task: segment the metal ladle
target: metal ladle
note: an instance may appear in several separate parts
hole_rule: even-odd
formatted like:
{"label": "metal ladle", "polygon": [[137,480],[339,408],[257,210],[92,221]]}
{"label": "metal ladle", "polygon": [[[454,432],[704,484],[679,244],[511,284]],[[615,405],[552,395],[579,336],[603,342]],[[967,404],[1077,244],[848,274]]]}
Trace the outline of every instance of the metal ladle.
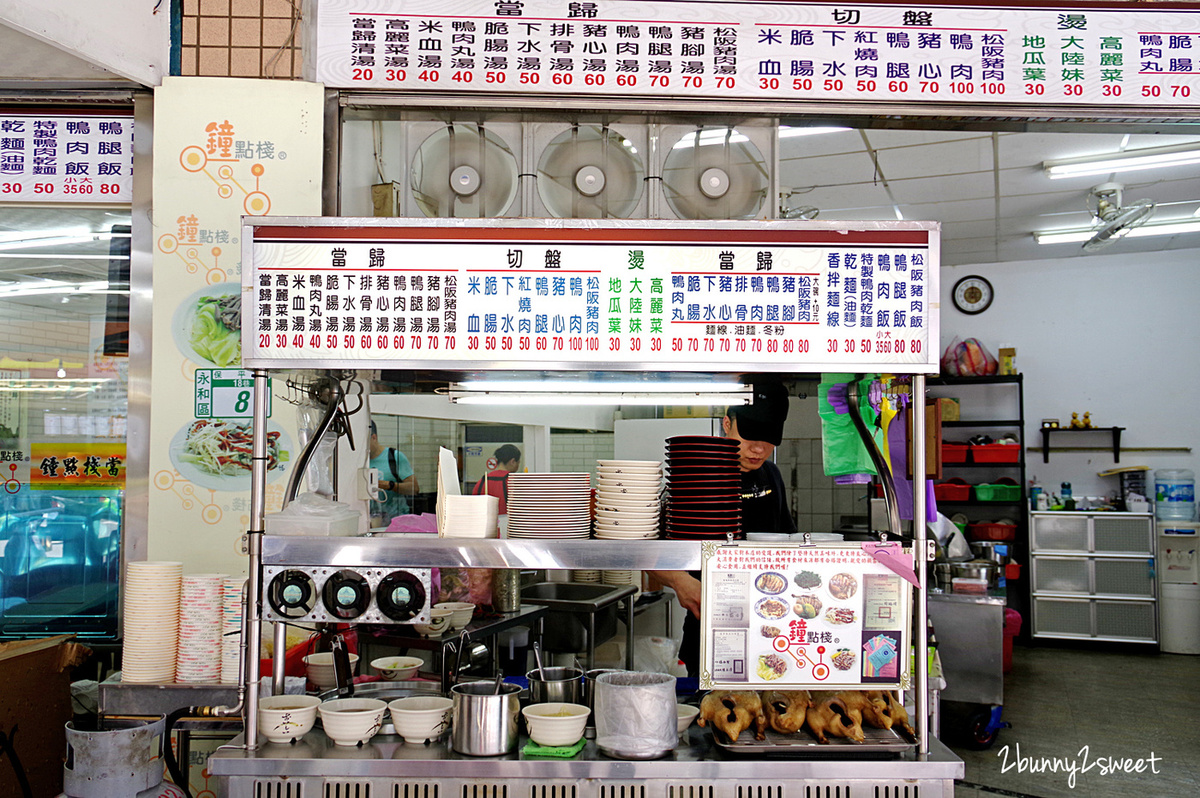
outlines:
{"label": "metal ladle", "polygon": [[535,659],[537,666],[539,677],[540,679],[545,680],[540,641],[535,641],[533,646]]}

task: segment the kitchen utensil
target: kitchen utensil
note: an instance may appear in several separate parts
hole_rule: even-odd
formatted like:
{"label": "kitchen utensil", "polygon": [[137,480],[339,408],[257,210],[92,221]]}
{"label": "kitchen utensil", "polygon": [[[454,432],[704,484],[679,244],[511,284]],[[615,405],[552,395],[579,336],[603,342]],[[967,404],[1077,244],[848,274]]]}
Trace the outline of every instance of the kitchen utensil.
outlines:
{"label": "kitchen utensil", "polygon": [[492,573],[492,603],[496,613],[510,613],[517,612],[520,608],[520,601],[521,575],[519,569],[494,569]]}
{"label": "kitchen utensil", "polygon": [[381,700],[366,698],[341,698],[323,702],[318,708],[325,733],[339,746],[352,746],[369,741],[381,728],[383,715],[387,708],[387,704]]}
{"label": "kitchen utensil", "polygon": [[1001,566],[1007,565],[1010,559],[1011,544],[995,541],[972,541],[969,545],[977,559],[988,560],[996,563]]}
{"label": "kitchen utensil", "polygon": [[411,696],[390,701],[388,706],[395,732],[404,738],[407,744],[421,744],[429,740],[435,740],[451,727],[452,699],[439,696]]}
{"label": "kitchen utensil", "polygon": [[547,667],[540,670],[529,671],[526,675],[528,679],[531,703],[536,704],[549,702],[578,703],[581,699],[583,670],[569,667]]}
{"label": "kitchen utensil", "polygon": [[516,751],[518,737],[519,686],[502,682],[500,694],[493,694],[493,684],[486,682],[455,684],[451,689],[452,706],[451,715],[451,742],[454,752],[472,756],[496,756]]}
{"label": "kitchen utensil", "polygon": [[533,645],[534,655],[537,668],[537,672],[541,675],[544,670],[540,641],[535,641]]}
{"label": "kitchen utensil", "polygon": [[568,746],[578,742],[583,733],[590,712],[586,706],[573,703],[552,702],[536,704],[525,707],[523,711],[530,737],[535,743],[545,746]]}
{"label": "kitchen utensil", "polygon": [[270,742],[284,744],[300,739],[313,727],[321,700],[315,696],[297,695],[280,695],[260,698],[258,706],[259,730]]}
{"label": "kitchen utensil", "polygon": [[1000,567],[997,563],[985,560],[974,560],[966,562],[952,564],[952,578],[985,579],[989,585],[994,587],[998,582],[1000,571]]}
{"label": "kitchen utensil", "polygon": [[497,673],[493,686],[493,695],[500,695],[500,691],[501,685],[503,681],[504,675],[502,671]]}
{"label": "kitchen utensil", "polygon": [[682,736],[686,734],[688,729],[699,713],[699,707],[686,704],[676,704],[677,716],[677,732]]}
{"label": "kitchen utensil", "polygon": [[596,679],[595,709],[597,734],[596,743],[603,754],[619,759],[654,759],[664,755],[675,747],[678,741],[678,722],[675,695],[675,677],[664,673],[647,673],[625,671],[602,674]]}

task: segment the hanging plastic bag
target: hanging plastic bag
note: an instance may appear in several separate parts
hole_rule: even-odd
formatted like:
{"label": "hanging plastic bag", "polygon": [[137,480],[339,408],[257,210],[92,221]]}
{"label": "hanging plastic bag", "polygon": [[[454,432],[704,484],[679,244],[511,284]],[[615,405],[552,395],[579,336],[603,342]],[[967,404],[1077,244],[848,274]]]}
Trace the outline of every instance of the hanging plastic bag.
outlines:
{"label": "hanging plastic bag", "polygon": [[[854,374],[822,374],[822,381],[818,389],[818,409],[822,424],[823,461],[825,475],[835,477],[853,474],[877,474],[874,463],[860,436],[849,414],[848,386],[854,379]],[[858,383],[859,395],[859,409],[866,426],[877,436],[876,420],[877,416],[869,401],[869,393],[875,375],[869,375]]]}
{"label": "hanging plastic bag", "polygon": [[977,338],[960,339],[956,337],[944,351],[940,363],[942,374],[948,376],[986,376],[996,374],[998,367],[998,362]]}

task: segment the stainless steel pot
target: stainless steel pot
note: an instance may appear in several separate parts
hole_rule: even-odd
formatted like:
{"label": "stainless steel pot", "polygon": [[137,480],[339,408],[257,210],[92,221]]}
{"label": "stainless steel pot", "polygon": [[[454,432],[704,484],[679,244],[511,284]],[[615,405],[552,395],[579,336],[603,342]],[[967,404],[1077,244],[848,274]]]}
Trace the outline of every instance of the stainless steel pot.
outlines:
{"label": "stainless steel pot", "polygon": [[583,671],[572,667],[547,667],[540,670],[535,668],[526,674],[529,686],[530,700],[533,704],[553,702],[579,703],[581,698]]}
{"label": "stainless steel pot", "polygon": [[500,693],[494,693],[495,685],[490,682],[476,682],[451,686],[452,712],[451,740],[453,751],[472,756],[496,756],[513,752],[517,749],[520,686],[506,683],[499,684]]}
{"label": "stainless steel pot", "polygon": [[973,560],[966,562],[952,564],[952,571],[953,577],[960,578],[978,578],[987,579],[989,587],[997,587],[1001,566],[994,562],[986,560]]}
{"label": "stainless steel pot", "polygon": [[974,541],[969,544],[972,551],[977,559],[992,561],[1003,567],[1010,561],[1011,544],[1006,542],[992,541]]}

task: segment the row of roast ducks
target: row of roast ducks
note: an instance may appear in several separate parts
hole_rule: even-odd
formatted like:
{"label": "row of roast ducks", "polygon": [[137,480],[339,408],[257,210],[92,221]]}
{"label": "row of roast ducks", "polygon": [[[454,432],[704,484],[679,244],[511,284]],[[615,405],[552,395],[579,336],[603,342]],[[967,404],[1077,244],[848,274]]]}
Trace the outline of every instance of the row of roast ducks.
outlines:
{"label": "row of roast ducks", "polygon": [[764,741],[767,727],[781,734],[795,734],[804,726],[820,744],[828,743],[828,736],[844,738],[860,743],[864,741],[863,723],[876,728],[891,729],[895,726],[911,737],[915,737],[902,701],[893,691],[790,691],[771,690],[767,691],[711,691],[702,699],[698,724],[705,727],[710,722],[733,743],[744,730],[753,727],[755,740]]}

